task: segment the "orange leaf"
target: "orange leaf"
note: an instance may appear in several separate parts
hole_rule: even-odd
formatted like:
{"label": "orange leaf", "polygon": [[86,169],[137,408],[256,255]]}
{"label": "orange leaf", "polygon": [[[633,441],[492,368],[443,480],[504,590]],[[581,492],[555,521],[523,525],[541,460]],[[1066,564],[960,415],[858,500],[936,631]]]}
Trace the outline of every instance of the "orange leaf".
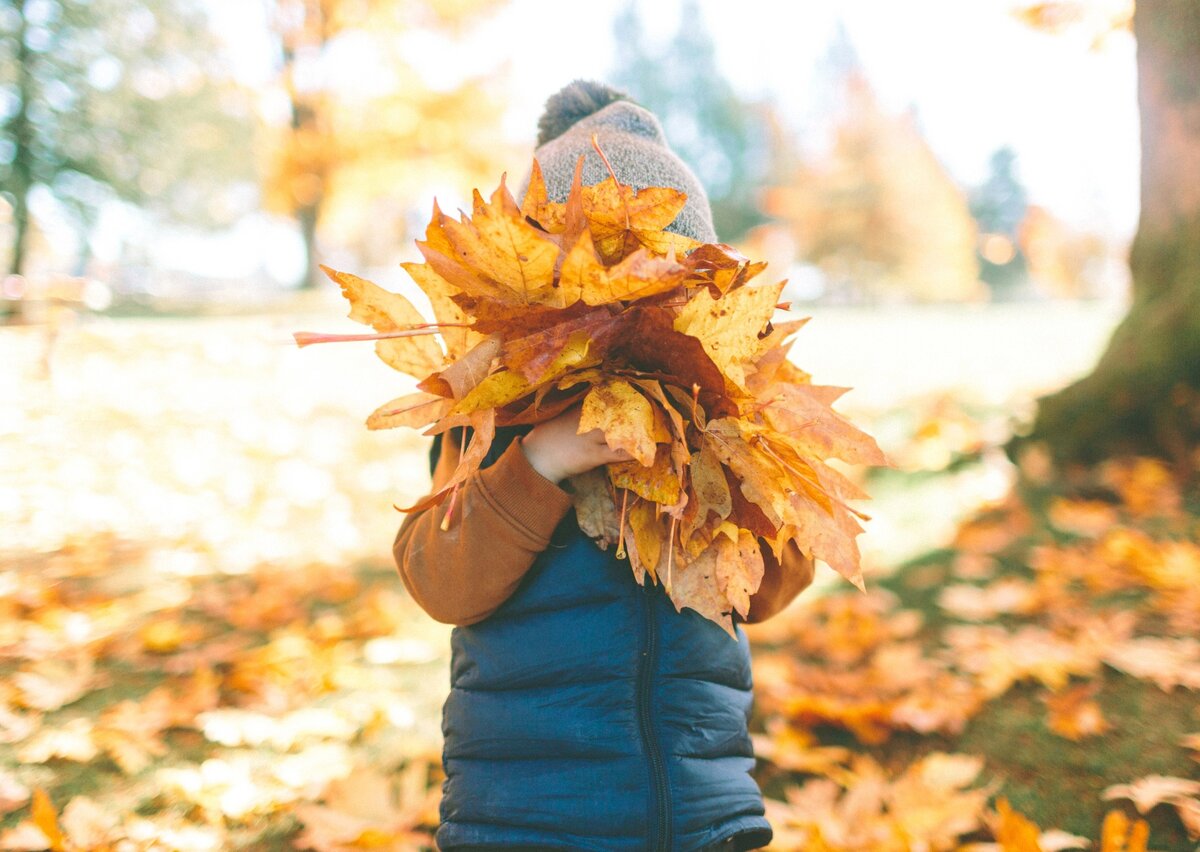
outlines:
{"label": "orange leaf", "polygon": [[31,813],[34,824],[45,836],[50,845],[51,852],[65,852],[67,840],[59,826],[57,814],[46,792],[41,788],[36,788],[33,793]]}
{"label": "orange leaf", "polygon": [[448,411],[452,404],[451,400],[422,392],[416,392],[392,400],[379,407],[367,419],[367,428],[373,430],[388,429],[402,426],[422,428],[436,421]]}
{"label": "orange leaf", "polygon": [[680,498],[681,489],[678,471],[674,467],[671,457],[667,452],[657,452],[650,466],[645,466],[636,460],[607,465],[608,475],[614,487],[631,491],[644,499],[666,507],[674,505]]}
{"label": "orange leaf", "polygon": [[579,298],[589,305],[599,305],[642,299],[669,292],[680,286],[686,274],[686,268],[670,259],[652,257],[645,249],[638,249],[610,267],[601,263],[589,233],[585,231],[568,254],[562,266],[560,286],[566,305]]}
{"label": "orange leaf", "polygon": [[731,615],[735,611],[744,616],[748,611],[750,595],[757,591],[763,577],[764,563],[755,536],[726,522],[707,548],[697,557],[685,561],[677,550],[673,573],[668,590],[677,610],[688,606],[723,628],[730,636],[735,636]]}
{"label": "orange leaf", "polygon": [[1099,852],[1147,852],[1147,845],[1149,838],[1149,828],[1147,823],[1140,819],[1131,823],[1128,817],[1121,811],[1110,811],[1104,819]]}
{"label": "orange leaf", "polygon": [[611,449],[628,451],[641,465],[648,467],[654,463],[656,451],[654,436],[655,420],[651,404],[645,397],[626,381],[614,379],[595,386],[584,399],[578,432],[584,434],[594,429],[602,429],[606,442]]}
{"label": "orange leaf", "polygon": [[1090,736],[1102,734],[1110,728],[1094,698],[1099,684],[1080,684],[1061,694],[1049,696],[1046,700],[1049,711],[1048,725],[1054,732],[1074,741]]}
{"label": "orange leaf", "polygon": [[638,191],[627,185],[618,184],[611,176],[598,184],[583,188],[583,209],[598,252],[606,263],[615,263],[642,245],[658,254],[666,254],[673,248],[682,253],[697,245],[695,241],[663,231],[686,206],[687,196],[681,191],[664,187],[651,187]]}
{"label": "orange leaf", "polygon": [[444,217],[441,223],[443,231],[454,250],[454,261],[461,266],[468,267],[499,286],[497,297],[502,301],[524,304],[549,304],[561,306],[559,297],[553,285],[559,247],[546,233],[526,222],[503,180],[486,205],[475,192],[474,215],[459,222]]}
{"label": "orange leaf", "polygon": [[[426,320],[404,296],[386,290],[365,279],[322,266],[322,270],[336,283],[340,285],[343,294],[351,304],[350,318],[373,328],[378,332],[394,332],[425,324]],[[376,341],[376,354],[392,368],[417,378],[423,378],[440,367],[444,359],[443,352],[432,335]]]}
{"label": "orange leaf", "polygon": [[549,200],[540,163],[534,158],[528,187],[521,206],[521,213],[526,217],[535,221],[551,234],[560,234],[565,227],[565,205],[561,203],[554,203]]}
{"label": "orange leaf", "polygon": [[887,465],[888,461],[873,439],[830,408],[828,403],[822,399],[823,389],[817,386],[796,384],[776,384],[770,389],[773,396],[764,410],[766,420],[769,425],[800,443],[806,453],[821,459],[836,458],[854,464]]}
{"label": "orange leaf", "polygon": [[407,262],[400,264],[429,299],[436,320],[444,325],[439,330],[445,345],[447,357],[452,360],[459,358],[480,341],[480,334],[465,326],[470,321],[468,316],[452,298],[458,291],[427,264]]}
{"label": "orange leaf", "polygon": [[746,366],[756,360],[761,350],[760,334],[766,326],[774,312],[783,286],[782,282],[771,286],[738,288],[716,300],[707,289],[699,290],[684,307],[674,321],[675,330],[699,339],[709,356],[725,375],[742,387],[746,384]]}

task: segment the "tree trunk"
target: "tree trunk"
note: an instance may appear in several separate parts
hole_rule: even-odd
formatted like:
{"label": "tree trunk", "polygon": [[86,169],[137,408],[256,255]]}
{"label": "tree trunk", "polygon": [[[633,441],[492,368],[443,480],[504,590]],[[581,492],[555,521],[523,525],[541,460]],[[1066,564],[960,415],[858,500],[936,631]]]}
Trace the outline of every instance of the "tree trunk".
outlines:
{"label": "tree trunk", "polygon": [[9,274],[23,274],[25,267],[30,220],[28,205],[28,197],[33,184],[33,129],[28,116],[28,106],[34,95],[34,83],[31,66],[32,56],[27,44],[26,31],[25,1],[18,8],[19,23],[16,35],[17,108],[10,121],[10,134],[14,144],[9,190],[12,196],[13,234],[10,255]]}
{"label": "tree trunk", "polygon": [[315,289],[324,277],[319,274],[317,233],[328,186],[327,152],[317,150],[321,137],[322,112],[318,99],[297,85],[297,66],[306,54],[322,53],[335,32],[327,3],[304,2],[284,12],[281,24],[282,69],[291,109],[291,156],[304,172],[291,174],[293,213],[304,244],[305,263],[303,276],[299,283],[300,289]]}
{"label": "tree trunk", "polygon": [[301,206],[296,211],[296,218],[299,225],[305,249],[305,269],[300,284],[300,289],[312,289],[317,287],[323,276],[318,274],[317,227],[319,219],[320,206],[318,202],[313,204]]}
{"label": "tree trunk", "polygon": [[1043,443],[1058,461],[1091,463],[1126,452],[1168,458],[1184,476],[1197,468],[1200,443],[1200,48],[1200,0],[1138,0],[1133,20],[1137,46],[1138,92],[1142,145],[1140,221],[1129,259],[1133,283],[1132,304],[1091,375],[1040,402],[1036,424],[1029,439]]}

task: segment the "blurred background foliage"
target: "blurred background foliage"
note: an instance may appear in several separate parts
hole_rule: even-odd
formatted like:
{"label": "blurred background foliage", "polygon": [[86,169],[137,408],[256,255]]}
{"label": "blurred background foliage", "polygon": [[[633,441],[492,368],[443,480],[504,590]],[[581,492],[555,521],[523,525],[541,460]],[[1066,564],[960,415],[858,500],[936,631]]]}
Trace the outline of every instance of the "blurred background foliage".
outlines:
{"label": "blurred background foliage", "polygon": [[[568,80],[540,52],[531,24],[550,7],[505,0],[266,0],[256,3],[102,0],[14,0],[0,9],[0,256],[8,273],[6,313],[18,314],[17,294],[78,295],[89,281],[92,306],[157,310],[225,306],[321,285],[315,272],[320,258],[366,269],[390,267],[410,250],[433,196],[464,197],[472,186],[490,188],[505,169],[515,184],[526,169],[534,128],[505,126],[519,85],[524,103],[545,97]],[[616,0],[597,7],[590,28],[611,30],[611,58],[597,72],[661,116],[670,140],[709,190],[720,237],[764,257],[794,281],[788,294],[795,300],[844,304],[1117,297],[1125,292],[1124,256],[1130,233],[1067,219],[1035,201],[1022,182],[1020,156],[1005,138],[996,138],[987,177],[974,183],[952,174],[925,134],[917,107],[896,110],[879,92],[843,21],[829,29],[823,49],[791,60],[809,92],[803,109],[797,108],[793,81],[773,78],[752,94],[732,82],[720,60],[724,43],[743,38],[748,45],[740,61],[753,62],[753,17],[743,33],[713,32],[697,0],[680,3],[672,30],[664,28],[661,10]],[[1044,31],[1068,25],[1044,10],[1022,13]],[[963,105],[965,122],[997,93],[978,93]],[[543,90],[529,93],[527,79],[538,79]]]}

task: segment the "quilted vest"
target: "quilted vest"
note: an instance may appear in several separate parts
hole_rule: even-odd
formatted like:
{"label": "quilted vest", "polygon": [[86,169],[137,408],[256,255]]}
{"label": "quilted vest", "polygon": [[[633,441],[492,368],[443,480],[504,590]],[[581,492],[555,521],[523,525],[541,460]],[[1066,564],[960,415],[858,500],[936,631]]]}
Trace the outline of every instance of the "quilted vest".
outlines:
{"label": "quilted vest", "polygon": [[[445,780],[437,842],[441,850],[475,846],[596,850],[698,850],[736,835],[734,849],[758,848],[771,840],[760,791],[749,773],[754,763],[747,725],[753,696],[748,643],[739,628],[737,641],[688,608],[678,613],[660,587],[635,583],[627,561],[601,550],[581,532],[570,511],[513,596],[485,621],[452,631],[451,690],[443,711]],[[485,465],[493,462],[524,428],[500,430]]]}

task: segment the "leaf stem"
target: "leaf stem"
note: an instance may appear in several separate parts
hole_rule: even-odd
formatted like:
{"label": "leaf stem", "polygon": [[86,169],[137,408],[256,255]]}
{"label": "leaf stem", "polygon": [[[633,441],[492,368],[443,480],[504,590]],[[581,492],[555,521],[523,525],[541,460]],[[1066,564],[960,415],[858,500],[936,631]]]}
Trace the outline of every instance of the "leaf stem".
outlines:
{"label": "leaf stem", "polygon": [[599,144],[597,134],[593,133],[591,137],[591,145],[600,157],[613,179],[618,188],[618,193],[622,200],[625,217],[625,227],[626,231],[630,231],[630,217],[627,200],[624,195],[619,193],[620,182],[611,163]]}
{"label": "leaf stem", "polygon": [[619,522],[619,527],[616,557],[619,559],[625,558],[626,554],[624,543],[624,535],[629,489],[623,489],[623,493],[621,510]]}
{"label": "leaf stem", "polygon": [[319,343],[380,340],[411,337],[435,334],[444,326],[471,327],[469,323],[429,323],[415,325],[405,329],[388,332],[382,332],[358,334],[327,334],[312,332],[293,332],[295,343],[300,347]]}
{"label": "leaf stem", "polygon": [[665,589],[670,594],[672,587],[672,578],[673,556],[675,548],[675,539],[678,519],[673,514],[669,529],[668,542],[668,556]]}

